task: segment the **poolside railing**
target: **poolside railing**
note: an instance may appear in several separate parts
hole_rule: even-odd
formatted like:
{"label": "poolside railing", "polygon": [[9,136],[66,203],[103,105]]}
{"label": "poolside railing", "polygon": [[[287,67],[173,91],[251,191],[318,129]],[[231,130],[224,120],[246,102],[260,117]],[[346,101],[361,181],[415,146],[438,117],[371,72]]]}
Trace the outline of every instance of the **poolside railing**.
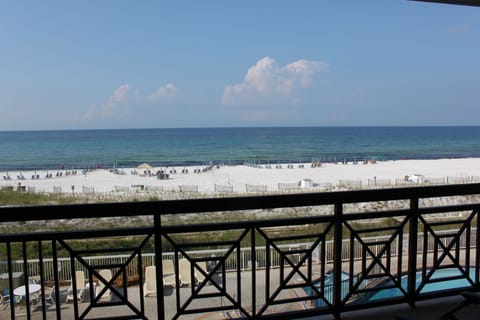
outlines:
{"label": "poolside railing", "polygon": [[[50,221],[65,219],[122,218],[148,217],[144,226],[69,230],[42,232],[13,232],[0,235],[0,266],[5,269],[9,292],[15,292],[13,273],[18,270],[26,275],[39,275],[41,295],[30,294],[29,283],[25,282],[24,311],[27,318],[108,318],[179,319],[194,314],[205,316],[222,312],[225,317],[241,317],[249,319],[272,318],[291,319],[332,313],[337,318],[345,312],[388,304],[407,303],[413,306],[421,300],[452,295],[466,289],[480,289],[480,273],[479,234],[480,184],[424,187],[204,199],[0,208],[0,223]],[[77,279],[71,275],[83,270],[88,285],[82,300],[73,299],[72,309],[65,306],[63,300],[70,285],[73,296],[79,296]],[[384,281],[400,293],[393,298],[371,301],[358,298],[363,295],[381,291],[386,288],[371,285]],[[144,298],[145,269],[146,265],[155,265],[156,297]],[[430,284],[451,281],[453,277],[439,276],[438,272],[445,269],[455,270],[454,278],[464,280],[464,286],[425,290]],[[174,265],[173,288],[163,286],[163,260],[172,260]],[[196,214],[195,223],[173,224],[165,217]],[[203,218],[209,213],[235,213],[233,221],[217,221]],[[363,206],[364,203],[377,203],[406,200],[404,207],[392,209],[382,206]],[[14,319],[19,317],[15,299],[11,299],[8,308],[0,314]],[[54,285],[54,305],[44,299],[47,281]],[[282,208],[287,215],[269,218],[267,212]],[[291,217],[289,208],[303,209],[307,214]],[[315,214],[315,207],[326,207],[331,214]],[[113,297],[109,302],[100,301],[107,289]],[[107,279],[99,272],[104,269],[111,270],[112,278]],[[442,198],[439,206],[423,199]],[[95,293],[95,284],[105,287],[103,292]],[[30,303],[39,298],[34,308]],[[332,283],[326,284],[327,274]]]}

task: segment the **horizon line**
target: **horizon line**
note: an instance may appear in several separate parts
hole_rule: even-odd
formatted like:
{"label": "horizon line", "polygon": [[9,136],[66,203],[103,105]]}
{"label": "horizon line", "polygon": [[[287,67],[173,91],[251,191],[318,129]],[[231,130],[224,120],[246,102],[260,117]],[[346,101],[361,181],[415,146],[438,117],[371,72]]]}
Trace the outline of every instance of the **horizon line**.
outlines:
{"label": "horizon line", "polygon": [[66,131],[106,131],[129,130],[175,130],[198,129],[251,129],[274,128],[465,128],[480,127],[480,125],[330,125],[321,126],[308,125],[306,126],[237,126],[225,127],[221,126],[189,127],[139,127],[117,128],[85,128],[63,129],[30,129],[8,130],[0,130],[0,133],[17,132],[31,132]]}

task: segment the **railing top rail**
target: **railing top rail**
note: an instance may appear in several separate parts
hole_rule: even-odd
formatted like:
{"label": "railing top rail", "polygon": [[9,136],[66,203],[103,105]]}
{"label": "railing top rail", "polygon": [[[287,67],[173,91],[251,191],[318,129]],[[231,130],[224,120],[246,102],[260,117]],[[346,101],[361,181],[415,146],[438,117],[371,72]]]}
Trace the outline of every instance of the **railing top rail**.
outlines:
{"label": "railing top rail", "polygon": [[165,214],[181,214],[238,210],[263,209],[340,204],[360,202],[425,198],[449,196],[480,194],[480,183],[466,184],[383,189],[293,194],[232,197],[224,198],[211,198],[180,200],[170,200],[135,202],[107,203],[37,206],[7,207],[0,208],[0,222],[86,218],[119,217]]}

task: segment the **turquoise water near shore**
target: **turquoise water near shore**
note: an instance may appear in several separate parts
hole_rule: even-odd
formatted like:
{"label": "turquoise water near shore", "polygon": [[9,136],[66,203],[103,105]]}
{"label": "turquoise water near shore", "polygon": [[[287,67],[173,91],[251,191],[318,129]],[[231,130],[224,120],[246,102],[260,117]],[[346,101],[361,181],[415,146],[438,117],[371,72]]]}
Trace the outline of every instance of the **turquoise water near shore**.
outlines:
{"label": "turquoise water near shore", "polygon": [[0,131],[0,171],[11,170],[25,170],[49,168],[59,168],[62,164],[65,168],[104,167],[126,167],[148,162],[154,165],[191,165],[212,162],[216,163],[235,164],[247,162],[257,162],[261,163],[360,160],[367,158],[375,158],[380,160],[403,159],[426,159],[480,157],[480,127],[296,127],[210,128],[146,129],[85,130],[41,131]]}

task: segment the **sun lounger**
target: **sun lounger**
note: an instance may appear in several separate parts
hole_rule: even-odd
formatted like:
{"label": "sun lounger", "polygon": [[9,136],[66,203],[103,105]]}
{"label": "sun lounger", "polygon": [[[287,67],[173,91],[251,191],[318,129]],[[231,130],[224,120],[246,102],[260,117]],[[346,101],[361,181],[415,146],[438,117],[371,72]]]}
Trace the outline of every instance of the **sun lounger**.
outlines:
{"label": "sun lounger", "polygon": [[175,274],[174,265],[172,260],[163,260],[162,262],[163,276],[163,285],[166,286],[171,287],[175,287]]}
{"label": "sun lounger", "polygon": [[197,265],[195,272],[196,284],[201,284],[205,279],[206,278],[204,274],[198,268],[198,267],[206,273],[207,273],[206,262],[204,261],[200,261],[196,263]]}
{"label": "sun lounger", "polygon": [[145,270],[145,279],[144,283],[143,292],[144,297],[148,297],[147,296],[156,294],[156,270],[155,266],[147,266]]}
{"label": "sun lounger", "polygon": [[[103,281],[99,280],[99,284],[96,288],[96,297],[100,296],[99,300],[102,301],[111,301],[112,297],[112,294],[110,289],[108,289],[104,292],[102,293],[106,285]],[[99,273],[102,278],[107,282],[109,282],[112,278],[112,273],[110,269],[101,269]]]}
{"label": "sun lounger", "polygon": [[73,278],[71,282],[71,284],[67,292],[66,302],[67,304],[70,300],[74,300],[75,296],[76,296],[78,300],[82,302],[85,289],[85,276],[83,271],[76,271],[75,274],[75,280],[77,292],[76,295],[73,289]]}
{"label": "sun lounger", "polygon": [[180,282],[181,286],[186,285],[191,285],[192,281],[191,272],[191,266],[190,261],[184,258],[183,258],[179,260],[179,274]]}

